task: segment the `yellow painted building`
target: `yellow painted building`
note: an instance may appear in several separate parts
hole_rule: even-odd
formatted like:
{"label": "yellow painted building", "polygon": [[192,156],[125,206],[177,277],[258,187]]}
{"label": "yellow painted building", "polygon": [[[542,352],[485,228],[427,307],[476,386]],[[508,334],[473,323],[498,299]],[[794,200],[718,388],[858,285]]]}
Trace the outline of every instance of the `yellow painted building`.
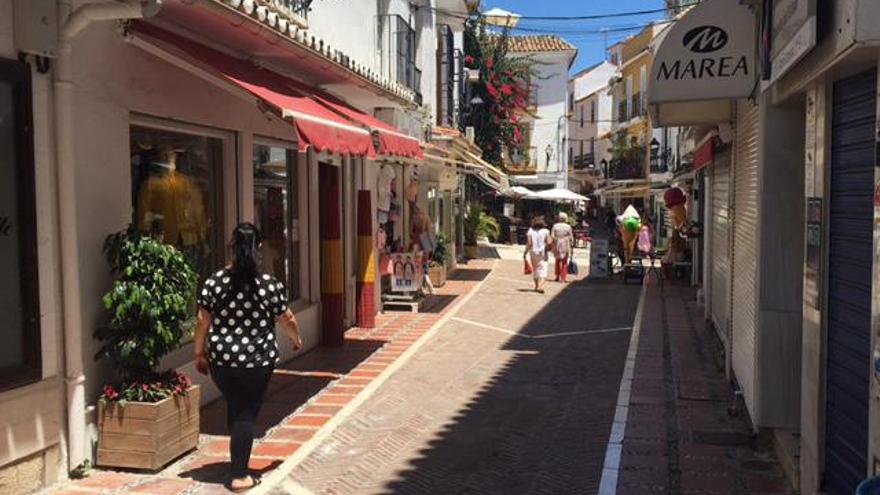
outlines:
{"label": "yellow painted building", "polygon": [[625,198],[647,198],[649,191],[650,152],[652,139],[654,132],[647,114],[646,96],[648,82],[652,61],[651,42],[663,30],[664,25],[649,25],[638,33],[621,41],[609,48],[609,57],[611,62],[618,66],[619,70],[610,87],[612,98],[612,128],[608,136],[612,149],[621,144],[614,141],[621,131],[626,133],[628,139],[626,145],[642,150],[631,152],[626,159],[616,161],[608,175],[612,183],[607,189],[609,197],[616,203]]}

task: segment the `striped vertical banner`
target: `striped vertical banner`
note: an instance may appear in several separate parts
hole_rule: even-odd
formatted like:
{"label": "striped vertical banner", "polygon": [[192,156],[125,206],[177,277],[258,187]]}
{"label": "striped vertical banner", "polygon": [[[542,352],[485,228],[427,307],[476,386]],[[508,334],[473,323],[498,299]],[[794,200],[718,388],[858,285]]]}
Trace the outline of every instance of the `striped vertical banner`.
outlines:
{"label": "striped vertical banner", "polygon": [[322,318],[322,345],[341,347],[344,343],[344,299],[343,286],[344,282],[340,206],[340,170],[332,165],[320,164],[320,181],[321,209],[320,213],[321,237],[321,296]]}
{"label": "striped vertical banner", "polygon": [[358,260],[357,285],[357,318],[358,326],[362,328],[374,328],[376,311],[375,304],[375,254],[372,224],[371,191],[367,190],[358,190],[357,223],[358,242],[357,246]]}

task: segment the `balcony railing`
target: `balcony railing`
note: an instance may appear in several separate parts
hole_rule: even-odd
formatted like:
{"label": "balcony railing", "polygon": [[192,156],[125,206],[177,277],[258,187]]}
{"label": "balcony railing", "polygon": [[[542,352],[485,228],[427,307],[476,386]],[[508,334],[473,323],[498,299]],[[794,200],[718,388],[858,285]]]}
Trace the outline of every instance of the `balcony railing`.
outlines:
{"label": "balcony railing", "polygon": [[653,150],[651,154],[650,169],[650,173],[664,173],[673,170],[675,165],[673,162],[672,151],[670,148],[662,151],[658,150]]}
{"label": "balcony railing", "polygon": [[[310,11],[312,0],[276,0],[274,3],[282,9],[286,9],[289,13],[297,15],[306,20],[308,19],[308,12]],[[264,3],[270,3],[269,1]]]}
{"label": "balcony railing", "polygon": [[608,178],[618,180],[630,180],[645,179],[645,164],[643,160],[628,160],[612,159],[608,165],[609,169],[607,175]]}
{"label": "balcony railing", "polygon": [[620,123],[625,122],[629,120],[628,113],[628,105],[626,100],[622,100],[618,102],[618,107],[617,116],[618,114],[617,122]]}
{"label": "balcony railing", "polygon": [[573,168],[576,170],[584,170],[591,169],[595,167],[595,159],[594,154],[589,153],[582,155],[576,155],[573,160]]}
{"label": "balcony railing", "polygon": [[522,152],[514,152],[507,154],[504,164],[504,166],[509,173],[516,174],[536,173],[538,162],[537,151],[537,147],[533,146]]}

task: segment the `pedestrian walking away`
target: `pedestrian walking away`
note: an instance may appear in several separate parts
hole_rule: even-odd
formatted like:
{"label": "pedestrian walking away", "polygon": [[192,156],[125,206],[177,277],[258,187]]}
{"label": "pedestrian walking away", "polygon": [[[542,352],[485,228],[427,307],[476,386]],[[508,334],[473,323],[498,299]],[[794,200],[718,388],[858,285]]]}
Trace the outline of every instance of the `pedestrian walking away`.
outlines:
{"label": "pedestrian walking away", "polygon": [[290,338],[295,351],[301,350],[302,344],[296,319],[287,305],[286,291],[283,284],[270,275],[260,273],[256,257],[262,242],[261,232],[252,224],[243,222],[233,230],[231,247],[233,262],[206,280],[198,296],[198,316],[195,334],[195,358],[198,371],[203,374],[209,374],[227,402],[227,421],[230,437],[231,470],[227,487],[234,492],[243,492],[259,484],[260,480],[248,471],[256,420],[269,382],[279,357],[275,334],[276,323],[282,327]]}
{"label": "pedestrian walking away", "polygon": [[548,247],[551,242],[551,237],[543,217],[539,215],[534,217],[530,228],[527,234],[527,243],[524,255],[524,259],[528,259],[531,264],[535,292],[544,293],[544,284],[546,280],[548,271]]}
{"label": "pedestrian walking away", "polygon": [[568,215],[564,212],[558,213],[558,222],[553,225],[551,232],[555,265],[555,280],[558,282],[567,282],[568,268],[568,262],[572,252],[574,236],[572,227],[568,223]]}

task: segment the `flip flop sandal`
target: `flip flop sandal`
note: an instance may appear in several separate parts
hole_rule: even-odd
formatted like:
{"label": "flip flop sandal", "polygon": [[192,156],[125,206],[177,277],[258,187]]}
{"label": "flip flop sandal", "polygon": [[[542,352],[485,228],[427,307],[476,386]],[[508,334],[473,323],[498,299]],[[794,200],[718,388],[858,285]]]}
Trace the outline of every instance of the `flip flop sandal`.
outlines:
{"label": "flip flop sandal", "polygon": [[226,487],[230,492],[235,493],[243,493],[255,488],[262,483],[262,479],[258,477],[252,476],[251,475],[252,483],[250,486],[241,487],[237,488],[233,488],[231,481],[227,483]]}

